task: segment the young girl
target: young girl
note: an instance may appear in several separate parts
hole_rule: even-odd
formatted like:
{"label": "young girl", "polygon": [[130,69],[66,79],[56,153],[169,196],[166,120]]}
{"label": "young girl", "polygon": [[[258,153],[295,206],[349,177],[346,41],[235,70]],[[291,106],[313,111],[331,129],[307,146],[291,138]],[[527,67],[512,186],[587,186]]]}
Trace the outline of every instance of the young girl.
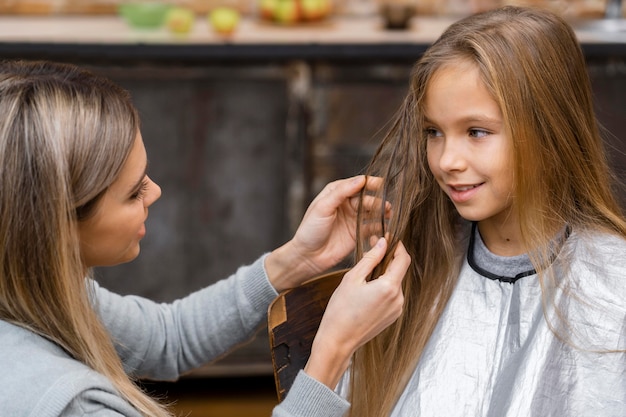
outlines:
{"label": "young girl", "polygon": [[[170,305],[160,305],[138,297],[124,297],[108,292],[88,277],[92,267],[129,262],[138,255],[149,207],[160,197],[161,189],[146,175],[147,157],[139,129],[139,119],[127,93],[112,82],[72,66],[41,62],[8,62],[0,64],[0,289],[0,415],[13,417],[100,416],[168,416],[167,410],[133,384],[136,378],[175,379],[182,373],[218,357],[252,336],[263,322],[268,306],[279,291],[292,287],[336,264],[354,249],[358,193],[366,184],[364,176],[330,183],[312,203],[293,239],[249,266],[240,268],[234,275]],[[299,408],[330,410],[345,406],[343,400],[332,397],[318,401],[325,385],[338,379],[353,352],[399,316],[403,302],[401,282],[411,260],[402,245],[396,245],[391,265],[376,281],[365,282],[387,250],[386,239],[382,239],[345,277],[328,309],[334,320],[316,338],[315,356],[307,365],[307,372],[298,376],[285,403],[277,407],[274,416],[291,416]],[[367,181],[367,187],[375,190],[381,181]],[[378,204],[372,197],[366,205]]]}
{"label": "young girl", "polygon": [[339,392],[351,401],[351,417],[412,416],[500,416],[626,416],[626,223],[612,191],[613,184],[593,108],[584,58],[573,30],[560,18],[546,11],[507,7],[463,19],[449,27],[415,65],[408,96],[391,130],[373,159],[369,173],[385,178],[385,196],[393,203],[394,213],[386,227],[391,245],[401,239],[413,260],[404,284],[405,308],[399,320],[357,352]]}

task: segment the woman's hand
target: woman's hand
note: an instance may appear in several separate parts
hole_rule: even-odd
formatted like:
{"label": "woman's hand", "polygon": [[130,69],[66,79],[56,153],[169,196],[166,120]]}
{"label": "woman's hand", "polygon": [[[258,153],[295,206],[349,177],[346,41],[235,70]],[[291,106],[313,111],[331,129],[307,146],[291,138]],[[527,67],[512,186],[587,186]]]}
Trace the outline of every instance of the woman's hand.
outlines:
{"label": "woman's hand", "polygon": [[[369,177],[361,176],[330,182],[317,196],[309,206],[293,238],[284,245],[272,252],[265,260],[265,267],[272,285],[278,291],[294,287],[337,264],[353,251],[356,243],[356,224],[359,194],[363,186],[374,192],[382,183],[381,178]],[[365,209],[374,208],[377,200],[373,197],[369,196],[363,200]]]}
{"label": "woman's hand", "polygon": [[351,358],[355,351],[390,325],[399,317],[402,311],[404,300],[402,289],[402,281],[410,264],[411,260],[403,245],[399,243],[385,272],[376,279],[370,281],[366,280],[383,258],[387,248],[386,240],[381,238],[356,266],[346,274],[332,296],[326,309],[312,346],[311,356],[305,367],[307,374],[333,389],[347,369]]}

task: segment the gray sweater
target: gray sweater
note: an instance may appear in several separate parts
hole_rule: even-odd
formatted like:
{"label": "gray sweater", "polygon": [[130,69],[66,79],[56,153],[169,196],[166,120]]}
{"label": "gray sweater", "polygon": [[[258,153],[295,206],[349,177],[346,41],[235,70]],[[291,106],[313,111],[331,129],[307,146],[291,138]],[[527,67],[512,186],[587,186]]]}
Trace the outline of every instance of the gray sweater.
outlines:
{"label": "gray sweater", "polygon": [[[263,257],[250,266],[243,267],[230,277],[171,304],[159,304],[138,296],[121,296],[108,291],[91,282],[94,287],[94,303],[104,323],[112,335],[127,372],[134,377],[161,380],[174,380],[183,373],[211,361],[252,337],[266,320],[267,307],[276,295],[263,270]],[[59,346],[36,334],[0,320],[0,417],[39,417],[76,416],[111,417],[115,416],[140,417],[139,413],[119,396],[109,380],[70,356]],[[323,385],[300,372],[287,398],[272,412],[274,417],[318,416],[341,417],[350,405]]]}

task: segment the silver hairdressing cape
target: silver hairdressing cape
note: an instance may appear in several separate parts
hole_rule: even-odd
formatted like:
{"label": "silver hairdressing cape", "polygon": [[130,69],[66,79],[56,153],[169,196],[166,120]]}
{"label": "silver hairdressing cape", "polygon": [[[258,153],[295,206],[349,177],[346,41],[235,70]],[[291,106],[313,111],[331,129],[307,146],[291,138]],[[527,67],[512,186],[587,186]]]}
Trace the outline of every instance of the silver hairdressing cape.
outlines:
{"label": "silver hairdressing cape", "polygon": [[[511,283],[489,279],[477,273],[465,261],[455,290],[404,392],[392,412],[391,417],[626,417],[626,326],[626,242],[620,238],[597,234],[582,234],[575,231],[568,238],[552,266],[555,280],[546,283],[543,300],[538,275],[530,275]],[[347,377],[338,389],[342,395],[347,387]],[[623,350],[616,353],[597,353],[605,350]]]}

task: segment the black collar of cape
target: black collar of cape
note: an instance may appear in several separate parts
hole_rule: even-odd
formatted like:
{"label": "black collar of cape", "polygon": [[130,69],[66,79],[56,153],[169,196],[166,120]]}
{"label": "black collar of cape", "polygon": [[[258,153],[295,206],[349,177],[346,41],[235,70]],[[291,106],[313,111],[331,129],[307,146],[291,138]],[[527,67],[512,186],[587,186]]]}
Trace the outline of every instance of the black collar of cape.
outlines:
{"label": "black collar of cape", "polygon": [[[512,284],[524,277],[536,274],[536,270],[534,268],[530,270],[522,272],[512,277],[506,276],[501,276],[493,273],[482,268],[476,264],[474,257],[475,234],[476,232],[477,222],[472,222],[472,225],[469,242],[469,247],[467,253],[467,259],[468,263],[472,269],[481,275],[489,279]],[[550,261],[553,262],[557,255],[562,245],[569,236],[570,234],[570,227],[567,225],[562,236],[557,243],[557,249],[553,253]]]}

